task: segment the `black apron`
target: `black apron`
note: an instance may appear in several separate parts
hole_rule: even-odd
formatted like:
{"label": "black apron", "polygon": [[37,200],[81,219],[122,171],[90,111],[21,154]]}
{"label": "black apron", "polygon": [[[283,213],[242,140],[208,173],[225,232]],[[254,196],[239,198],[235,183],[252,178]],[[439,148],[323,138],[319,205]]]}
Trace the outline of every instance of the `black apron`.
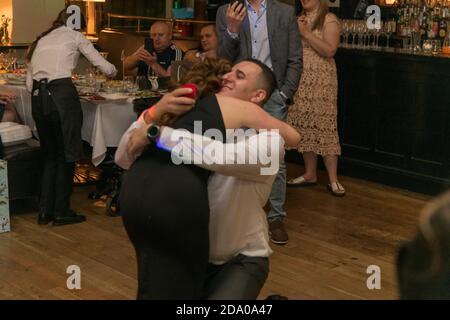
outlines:
{"label": "black apron", "polygon": [[76,89],[72,82],[71,78],[61,78],[49,82],[46,78],[39,81],[33,80],[32,99],[32,105],[35,109],[40,104],[44,116],[49,116],[55,107],[60,118],[64,144],[64,150],[66,162],[74,162],[81,159],[83,155],[81,132],[83,117],[80,100]]}

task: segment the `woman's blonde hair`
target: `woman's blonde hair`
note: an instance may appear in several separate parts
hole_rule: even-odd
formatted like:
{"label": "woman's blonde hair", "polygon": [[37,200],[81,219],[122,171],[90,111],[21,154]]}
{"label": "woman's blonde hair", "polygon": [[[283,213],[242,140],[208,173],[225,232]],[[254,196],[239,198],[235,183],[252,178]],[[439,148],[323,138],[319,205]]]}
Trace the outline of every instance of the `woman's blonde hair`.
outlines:
{"label": "woman's blonde hair", "polygon": [[[329,12],[328,2],[327,4],[326,0],[320,0],[320,5],[319,7],[317,16],[312,25],[311,31],[312,30],[322,30],[324,25],[326,16]],[[305,11],[302,7],[300,13],[300,15],[306,15]],[[301,6],[301,0],[297,0],[297,1],[300,5],[301,8]]]}

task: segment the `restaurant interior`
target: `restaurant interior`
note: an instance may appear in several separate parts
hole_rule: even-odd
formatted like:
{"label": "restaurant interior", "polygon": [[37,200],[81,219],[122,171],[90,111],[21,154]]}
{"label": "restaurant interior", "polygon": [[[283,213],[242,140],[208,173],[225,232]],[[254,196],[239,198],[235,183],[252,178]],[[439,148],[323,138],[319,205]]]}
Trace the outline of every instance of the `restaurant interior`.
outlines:
{"label": "restaurant interior", "polygon": [[[223,37],[216,30],[221,6],[231,6],[227,0],[88,0],[81,1],[48,0],[0,0],[0,104],[4,113],[0,126],[0,300],[133,300],[142,296],[139,252],[131,238],[121,202],[125,178],[134,177],[117,160],[117,150],[130,127],[180,85],[195,63],[203,63],[204,30],[211,26],[219,40],[234,34],[228,26]],[[304,178],[306,158],[294,147],[286,148],[287,177],[284,181],[286,218],[282,219],[290,241],[274,242],[271,228],[263,218],[271,266],[255,300],[361,300],[450,299],[450,263],[449,259],[450,197],[446,192],[450,185],[450,0],[317,0],[328,5],[329,12],[338,19],[339,33],[338,48],[330,58],[336,69],[335,131],[339,140],[337,192],[329,182],[329,165],[324,155],[317,162],[317,181],[309,183]],[[75,162],[70,203],[74,210],[83,214],[85,223],[38,224],[46,150],[38,135],[41,129],[34,107],[36,93],[27,88],[27,77],[37,83],[27,54],[33,41],[50,26],[60,11],[66,8],[73,14],[75,24],[78,12],[86,19],[86,27],[81,34],[116,71],[113,76],[105,75],[103,66],[93,64],[82,50],[70,77],[79,97],[82,114],[81,137],[84,156]],[[167,74],[146,66],[145,74],[129,72],[130,57],[137,56],[150,37],[150,29],[156,22],[171,26],[171,45],[181,50],[185,60],[171,61]],[[261,3],[268,16],[275,1],[300,16],[306,11],[293,10],[316,0],[239,1],[250,11],[253,3]],[[161,199],[161,208],[178,200],[174,185],[171,194]],[[308,47],[303,43],[303,78],[308,71]],[[265,212],[270,212],[271,200],[262,195]],[[175,234],[177,229],[165,225],[167,234]],[[240,230],[238,221],[225,232]],[[284,51],[293,46],[291,42],[275,50]],[[164,186],[165,181],[153,181],[153,186]],[[243,195],[238,201],[250,206]],[[186,61],[190,52],[196,61]],[[210,197],[210,211],[215,207]],[[81,277],[70,284],[76,274]],[[4,103],[3,94],[10,99]]]}

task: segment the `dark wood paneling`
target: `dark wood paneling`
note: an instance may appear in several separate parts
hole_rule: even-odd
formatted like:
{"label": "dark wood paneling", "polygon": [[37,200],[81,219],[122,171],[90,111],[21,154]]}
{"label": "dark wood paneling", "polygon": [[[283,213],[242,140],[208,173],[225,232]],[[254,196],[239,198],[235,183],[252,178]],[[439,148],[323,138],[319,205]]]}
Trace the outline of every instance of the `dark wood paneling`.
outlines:
{"label": "dark wood paneling", "polygon": [[342,158],[343,168],[349,175],[362,176],[366,174],[365,178],[426,193],[435,194],[450,186],[450,59],[438,57],[431,57],[358,50],[340,49],[336,57],[338,67],[339,89],[338,107],[339,111],[339,132],[343,151]]}

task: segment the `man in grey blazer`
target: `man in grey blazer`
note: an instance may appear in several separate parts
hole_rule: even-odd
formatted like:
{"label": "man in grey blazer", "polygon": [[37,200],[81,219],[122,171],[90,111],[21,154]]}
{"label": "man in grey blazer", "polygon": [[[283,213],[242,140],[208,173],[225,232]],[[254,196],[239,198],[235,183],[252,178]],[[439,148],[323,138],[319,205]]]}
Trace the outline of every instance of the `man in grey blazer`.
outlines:
{"label": "man in grey blazer", "polygon": [[[303,66],[302,49],[298,28],[293,7],[275,0],[240,0],[220,7],[217,12],[216,21],[218,40],[217,55],[234,63],[250,58],[260,60],[273,70],[277,81],[278,90],[275,90],[268,102],[264,105],[264,109],[273,116],[279,119],[285,120],[287,115],[288,107],[292,102],[294,94],[298,88]],[[283,218],[287,215],[283,208],[286,194],[286,167],[283,161],[273,186],[270,198],[271,208],[268,217],[271,236],[271,241],[277,244],[287,244],[288,236],[283,224]]]}

